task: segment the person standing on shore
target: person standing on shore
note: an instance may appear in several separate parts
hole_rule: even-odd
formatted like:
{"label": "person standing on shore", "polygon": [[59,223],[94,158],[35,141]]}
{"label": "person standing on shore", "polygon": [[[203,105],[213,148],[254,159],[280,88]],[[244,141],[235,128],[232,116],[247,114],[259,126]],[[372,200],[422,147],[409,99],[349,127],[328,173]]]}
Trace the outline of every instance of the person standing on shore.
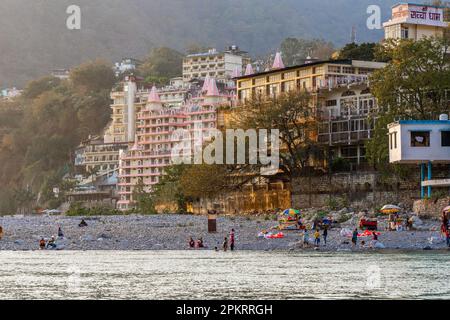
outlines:
{"label": "person standing on shore", "polygon": [[233,251],[234,251],[235,245],[235,230],[233,229],[231,229],[230,236],[230,250]]}
{"label": "person standing on shore", "polygon": [[325,227],[323,231],[324,245],[328,244],[327,243],[328,227]]}
{"label": "person standing on shore", "polygon": [[352,241],[353,247],[356,247],[357,244],[358,230],[359,229],[355,228],[352,235]]}
{"label": "person standing on shore", "polygon": [[3,237],[3,229],[1,225],[0,228],[0,241]]}
{"label": "person standing on shore", "polygon": [[314,242],[315,246],[319,246],[320,244],[320,233],[318,229],[317,228],[314,234]]}
{"label": "person standing on shore", "polygon": [[228,241],[227,237],[225,237],[223,243],[222,248],[223,246],[223,251],[225,251],[225,253],[228,249]]}
{"label": "person standing on shore", "polygon": [[446,241],[447,247],[450,247],[450,230],[447,228],[445,232]]}
{"label": "person standing on shore", "polygon": [[58,230],[58,238],[64,238],[64,235],[61,227],[59,227]]}
{"label": "person standing on shore", "polygon": [[309,236],[308,231],[305,227],[303,235],[303,247],[304,247],[309,245]]}

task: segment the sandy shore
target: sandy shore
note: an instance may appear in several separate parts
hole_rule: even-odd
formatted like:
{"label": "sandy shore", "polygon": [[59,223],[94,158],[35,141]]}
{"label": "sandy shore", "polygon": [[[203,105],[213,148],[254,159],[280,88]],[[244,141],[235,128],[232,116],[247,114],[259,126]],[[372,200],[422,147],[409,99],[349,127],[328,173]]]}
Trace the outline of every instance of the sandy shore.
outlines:
{"label": "sandy shore", "polygon": [[[266,239],[256,237],[260,231],[277,225],[276,221],[268,220],[263,217],[219,217],[217,221],[218,232],[213,234],[207,234],[207,217],[203,216],[179,215],[166,215],[144,216],[132,215],[130,216],[104,216],[87,218],[88,227],[82,228],[78,227],[81,218],[75,217],[0,217],[0,224],[4,230],[4,235],[0,243],[0,250],[36,250],[41,237],[49,238],[53,235],[57,235],[58,227],[62,227],[66,239],[58,241],[60,246],[66,250],[179,250],[188,249],[187,240],[191,236],[195,239],[202,236],[208,249],[212,249],[216,246],[220,247],[224,237],[234,228],[236,233],[236,246],[238,250],[313,250],[313,248],[301,248],[301,232],[293,231],[286,231],[284,239]],[[394,249],[409,250],[438,249],[446,249],[445,241],[440,237],[438,230],[439,221],[425,221],[426,230],[394,232],[381,231],[379,241],[383,243],[387,251]],[[334,251],[346,251],[352,249],[348,239],[340,235],[341,228],[333,228],[328,234],[328,242],[326,246],[322,242],[319,250]],[[356,250],[365,251],[372,250],[368,248],[359,248]],[[351,228],[353,225],[342,225],[342,227]]]}

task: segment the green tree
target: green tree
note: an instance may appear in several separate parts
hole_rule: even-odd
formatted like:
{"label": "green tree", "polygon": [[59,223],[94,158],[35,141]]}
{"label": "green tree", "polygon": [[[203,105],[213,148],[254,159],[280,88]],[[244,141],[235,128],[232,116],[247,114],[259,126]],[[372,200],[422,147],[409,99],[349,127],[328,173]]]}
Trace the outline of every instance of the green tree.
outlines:
{"label": "green tree", "polygon": [[149,54],[144,60],[142,64],[138,68],[138,74],[142,76],[144,79],[148,79],[150,81],[153,79],[159,79],[158,81],[166,79],[166,81],[170,78],[182,75],[181,74],[182,64],[183,58],[183,54],[175,50],[165,47],[161,47],[152,49]]}
{"label": "green tree", "polygon": [[161,204],[168,203],[176,203],[178,208],[178,212],[186,212],[187,206],[187,201],[189,200],[186,196],[181,184],[181,180],[188,166],[183,164],[177,165],[172,165],[164,169],[164,173],[161,177],[158,183],[154,188],[154,197],[156,202]]}
{"label": "green tree", "polygon": [[367,157],[374,164],[380,164],[388,162],[388,152],[387,125],[391,122],[401,119],[436,119],[442,113],[448,113],[449,109],[448,100],[448,92],[450,85],[449,56],[445,53],[448,49],[448,41],[444,38],[426,38],[416,41],[409,40],[393,41],[387,41],[380,49],[378,53],[390,59],[385,68],[377,70],[371,77],[371,90],[376,98],[380,109],[375,118],[375,128],[373,138],[367,142]]}
{"label": "green tree", "polygon": [[116,81],[114,73],[112,67],[112,65],[105,61],[101,60],[96,60],[94,61],[86,62],[70,71],[70,79],[72,84],[77,91],[81,91],[82,93],[99,92],[103,90],[110,90]]}
{"label": "green tree", "polygon": [[291,179],[304,173],[307,167],[312,165],[315,160],[320,160],[324,159],[324,149],[316,142],[315,135],[317,124],[311,93],[304,91],[289,91],[278,96],[265,99],[256,98],[247,102],[237,114],[234,120],[236,127],[250,129],[278,129],[280,136],[280,169]]}
{"label": "green tree", "polygon": [[372,61],[379,60],[375,53],[378,45],[375,43],[362,43],[360,44],[354,43],[347,44],[339,51],[338,56],[339,59],[348,59],[357,60]]}
{"label": "green tree", "polygon": [[28,83],[25,88],[22,94],[22,96],[26,98],[27,99],[32,99],[36,98],[41,94],[45,92],[49,91],[59,86],[61,82],[61,80],[57,78],[51,76],[47,76],[36,80],[34,80]]}
{"label": "green tree", "polygon": [[135,205],[139,213],[144,214],[155,214],[158,212],[156,212],[154,200],[153,195],[145,190],[145,185],[142,178],[140,178],[134,189],[132,194]]}

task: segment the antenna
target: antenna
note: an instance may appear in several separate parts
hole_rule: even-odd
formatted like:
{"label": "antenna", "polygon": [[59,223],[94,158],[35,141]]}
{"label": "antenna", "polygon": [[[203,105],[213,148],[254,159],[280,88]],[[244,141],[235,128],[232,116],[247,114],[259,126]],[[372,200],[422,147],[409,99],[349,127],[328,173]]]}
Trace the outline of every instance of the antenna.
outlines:
{"label": "antenna", "polygon": [[352,27],[351,36],[351,41],[349,42],[353,43],[356,43],[356,27],[354,24]]}

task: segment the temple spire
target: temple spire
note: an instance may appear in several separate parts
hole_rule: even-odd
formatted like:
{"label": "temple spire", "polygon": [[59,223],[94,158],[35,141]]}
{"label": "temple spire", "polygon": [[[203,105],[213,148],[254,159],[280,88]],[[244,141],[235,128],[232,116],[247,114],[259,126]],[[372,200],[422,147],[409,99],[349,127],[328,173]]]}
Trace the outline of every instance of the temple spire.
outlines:
{"label": "temple spire", "polygon": [[159,95],[157,91],[156,86],[153,86],[149,95],[147,102],[150,103],[160,103],[161,101]]}
{"label": "temple spire", "polygon": [[215,79],[214,78],[210,78],[208,85],[208,87],[207,91],[206,96],[213,97],[221,96],[220,95],[219,90],[218,90]]}
{"label": "temple spire", "polygon": [[205,79],[204,77],[204,82],[202,88],[203,89],[200,91],[205,92],[208,90],[208,86],[211,79],[209,76],[210,75],[206,75]]}
{"label": "temple spire", "polygon": [[248,64],[247,65],[245,71],[245,75],[250,75],[254,73],[252,65],[250,63]]}
{"label": "temple spire", "polygon": [[281,52],[277,52],[275,56],[274,62],[272,68],[273,69],[281,69],[285,68],[283,61],[282,62]]}

